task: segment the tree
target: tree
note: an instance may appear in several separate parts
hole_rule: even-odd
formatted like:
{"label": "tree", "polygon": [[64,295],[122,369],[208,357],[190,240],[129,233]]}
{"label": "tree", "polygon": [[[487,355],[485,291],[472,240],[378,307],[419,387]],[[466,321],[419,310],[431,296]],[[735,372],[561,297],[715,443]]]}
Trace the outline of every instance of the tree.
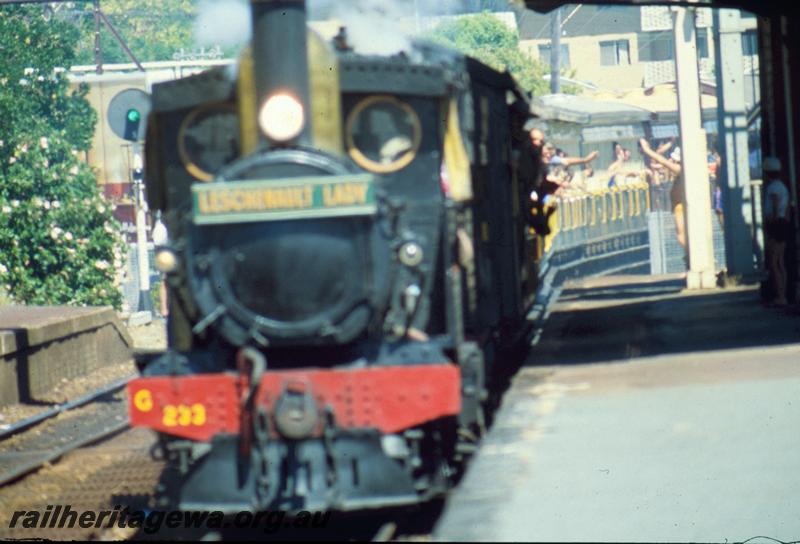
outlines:
{"label": "tree", "polygon": [[[181,49],[191,50],[193,42],[192,33],[192,24],[195,14],[195,0],[103,0],[101,4],[101,9],[121,35],[127,45],[141,62],[173,59],[173,55]],[[77,50],[79,64],[94,64],[94,37],[95,25],[92,4],[86,3],[73,12],[73,19],[76,19],[82,31]],[[105,25],[101,25],[101,38],[103,58],[103,63],[130,63],[130,59],[117,42],[110,31]]]}
{"label": "tree", "polygon": [[[454,48],[498,70],[508,70],[515,78],[522,88],[537,95],[549,94],[549,84],[543,77],[549,73],[549,68],[541,62],[526,55],[519,47],[519,34],[489,13],[485,12],[480,14],[461,16],[442,23],[436,27],[429,36],[434,41]],[[570,88],[564,92],[571,92]]]}
{"label": "tree", "polygon": [[119,226],[112,218],[110,207],[101,197],[93,171],[80,157],[90,148],[97,116],[85,98],[86,88],[70,93],[65,68],[74,63],[79,31],[73,25],[57,20],[45,21],[40,6],[4,7],[0,12],[0,127],[0,282],[15,301],[33,304],[120,305],[121,295],[114,285],[114,262],[121,249]]}
{"label": "tree", "polygon": [[[208,53],[212,49],[222,57],[230,57],[238,53],[240,44],[242,5],[248,15],[245,23],[249,26],[249,8],[245,0],[229,0],[223,4],[220,0],[207,0],[202,3],[198,0],[102,0],[101,9],[140,62],[174,60],[176,55],[192,53],[199,45],[203,45]],[[80,27],[81,35],[78,46],[78,64],[95,64],[94,47],[95,25],[92,5],[88,3],[61,13],[61,17]],[[101,42],[104,63],[130,63],[130,59],[105,25],[101,25]],[[219,35],[222,42],[217,52],[214,43],[198,44],[195,32],[200,10],[211,13],[216,27],[210,33],[207,28],[205,34]]]}

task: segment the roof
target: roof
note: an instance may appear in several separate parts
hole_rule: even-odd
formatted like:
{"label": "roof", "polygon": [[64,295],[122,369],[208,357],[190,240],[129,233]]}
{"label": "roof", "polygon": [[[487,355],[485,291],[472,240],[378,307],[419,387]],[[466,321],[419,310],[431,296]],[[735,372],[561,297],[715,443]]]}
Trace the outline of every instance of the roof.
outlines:
{"label": "roof", "polygon": [[[640,9],[635,6],[616,6],[576,5],[570,4],[562,7],[562,29],[564,37],[627,33],[641,31]],[[533,39],[549,39],[551,30],[551,16],[530,10],[519,10],[518,15],[518,23],[520,35],[520,39],[526,40]]]}
{"label": "roof", "polygon": [[545,119],[593,125],[630,123],[643,122],[651,119],[652,115],[650,111],[637,106],[615,101],[596,100],[585,96],[562,94],[553,94],[535,97],[532,106],[533,114]]}
{"label": "roof", "polygon": [[[647,88],[640,88],[617,92],[606,91],[593,94],[595,99],[613,103],[625,104],[645,110],[661,117],[667,117],[678,110],[677,91],[674,83],[666,83]],[[701,93],[701,103],[703,110],[717,110],[717,97],[706,92]]]}
{"label": "roof", "polygon": [[[603,4],[612,5],[631,5],[644,2],[666,5],[678,5],[696,7],[706,6],[708,7],[741,9],[761,14],[792,13],[793,4],[782,0],[761,0],[757,2],[750,0],[656,0],[652,2],[633,0],[584,0],[584,5]],[[559,6],[568,5],[562,0],[519,0],[529,9],[545,13]]]}

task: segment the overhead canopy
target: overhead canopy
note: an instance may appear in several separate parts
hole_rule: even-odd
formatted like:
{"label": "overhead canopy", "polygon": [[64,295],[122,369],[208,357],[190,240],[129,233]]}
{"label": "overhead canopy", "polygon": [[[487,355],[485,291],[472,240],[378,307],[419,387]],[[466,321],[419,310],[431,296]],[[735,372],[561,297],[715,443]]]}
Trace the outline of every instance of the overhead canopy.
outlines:
{"label": "overhead canopy", "polygon": [[577,95],[559,94],[553,94],[534,97],[532,104],[532,112],[539,117],[550,120],[555,120],[590,125],[637,123],[647,121],[652,118],[651,112],[643,108],[616,101],[604,101]]}
{"label": "overhead canopy", "polygon": [[[603,92],[595,93],[593,99],[614,103],[623,104],[645,110],[652,114],[652,119],[656,121],[663,119],[670,119],[676,117],[678,109],[677,91],[674,83],[666,83],[643,89],[633,89],[621,92]],[[711,116],[716,117],[717,99],[715,95],[704,91],[701,95],[701,105],[705,118]]]}

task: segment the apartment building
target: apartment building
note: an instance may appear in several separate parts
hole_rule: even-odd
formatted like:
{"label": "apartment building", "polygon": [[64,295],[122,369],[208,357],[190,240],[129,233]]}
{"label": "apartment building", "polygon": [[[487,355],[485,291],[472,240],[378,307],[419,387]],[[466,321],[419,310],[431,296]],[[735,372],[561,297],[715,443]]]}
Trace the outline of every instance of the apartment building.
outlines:
{"label": "apartment building", "polygon": [[[648,87],[675,81],[674,56],[671,15],[667,6],[625,6],[569,5],[562,8],[561,43],[561,67],[571,72],[584,90],[617,90]],[[518,14],[518,23],[521,41],[520,46],[532,57],[550,64],[551,16],[527,10]],[[697,46],[701,81],[714,82],[713,10],[700,8],[697,17]],[[743,14],[742,55],[746,75],[751,79],[748,91],[748,103],[753,104],[757,101],[758,85],[757,77],[758,69],[756,19],[748,14]]]}

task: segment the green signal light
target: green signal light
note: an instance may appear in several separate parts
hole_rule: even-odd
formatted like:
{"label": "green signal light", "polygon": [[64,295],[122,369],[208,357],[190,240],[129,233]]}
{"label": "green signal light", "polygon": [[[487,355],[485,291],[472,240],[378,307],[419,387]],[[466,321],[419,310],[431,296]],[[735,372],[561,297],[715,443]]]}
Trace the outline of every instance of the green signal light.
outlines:
{"label": "green signal light", "polygon": [[132,123],[136,123],[140,121],[141,116],[138,110],[132,109],[127,112],[127,120]]}

